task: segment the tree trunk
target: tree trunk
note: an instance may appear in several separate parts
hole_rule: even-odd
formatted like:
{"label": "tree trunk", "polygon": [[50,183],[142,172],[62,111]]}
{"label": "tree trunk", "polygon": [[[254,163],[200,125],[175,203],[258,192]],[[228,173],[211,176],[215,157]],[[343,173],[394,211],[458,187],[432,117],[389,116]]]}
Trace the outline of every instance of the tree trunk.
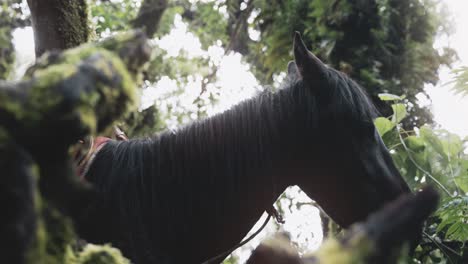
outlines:
{"label": "tree trunk", "polygon": [[86,0],[74,0],[70,1],[54,0],[27,0],[31,12],[32,24],[34,32],[36,57],[40,57],[44,52],[52,50],[63,50],[77,46],[88,41],[89,36],[88,15]]}
{"label": "tree trunk", "polygon": [[145,0],[142,4],[140,9],[138,15],[132,23],[134,28],[142,29],[147,35],[150,38],[156,33],[159,27],[159,24],[163,14],[167,7],[167,0]]}

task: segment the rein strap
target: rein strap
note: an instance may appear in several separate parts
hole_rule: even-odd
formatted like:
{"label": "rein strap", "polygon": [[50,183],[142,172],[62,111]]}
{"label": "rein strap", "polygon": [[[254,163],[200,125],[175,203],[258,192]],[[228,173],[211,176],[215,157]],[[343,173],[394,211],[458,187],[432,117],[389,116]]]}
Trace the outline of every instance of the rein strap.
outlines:
{"label": "rein strap", "polygon": [[218,263],[225,258],[235,250],[241,247],[249,242],[261,232],[266,226],[270,220],[272,216],[274,217],[276,221],[280,224],[284,224],[284,219],[280,213],[276,210],[272,204],[270,207],[265,210],[268,214],[268,215],[261,227],[254,233],[244,240],[218,255],[207,260],[202,263],[203,264],[211,264]]}
{"label": "rein strap", "polygon": [[218,261],[222,260],[225,258],[235,250],[249,242],[256,236],[264,229],[271,218],[271,217],[270,213],[260,228],[254,233],[246,239],[237,244],[236,245],[220,254],[205,261],[201,264],[210,264],[219,263]]}

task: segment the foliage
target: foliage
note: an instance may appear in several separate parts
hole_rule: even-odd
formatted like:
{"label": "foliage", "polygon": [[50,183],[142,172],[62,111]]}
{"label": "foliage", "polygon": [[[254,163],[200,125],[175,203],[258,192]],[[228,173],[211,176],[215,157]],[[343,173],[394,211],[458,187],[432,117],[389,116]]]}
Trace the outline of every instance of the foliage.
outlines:
{"label": "foliage", "polygon": [[214,44],[219,40],[226,44],[229,40],[226,33],[227,21],[219,10],[220,6],[213,2],[201,2],[196,4],[197,16],[193,18],[190,22],[189,26],[190,30],[194,32],[196,36],[200,39],[202,46],[205,49]]}
{"label": "foliage", "polygon": [[[417,248],[414,257],[419,261],[433,263],[439,263],[443,261],[450,263],[463,263],[468,257],[468,247],[464,244],[468,237],[468,155],[465,150],[468,139],[462,139],[458,136],[442,129],[434,129],[428,126],[423,126],[413,131],[404,130],[400,123],[407,115],[403,108],[389,118],[379,118],[375,121],[376,127],[391,151],[394,162],[413,190],[417,191],[427,184],[438,186],[444,198],[436,213],[427,223],[421,243]],[[401,108],[400,102],[403,98],[391,95],[382,95],[381,99],[393,102],[393,109]],[[400,112],[400,116],[396,116]]]}
{"label": "foliage", "polygon": [[451,82],[454,84],[453,89],[457,94],[460,94],[465,96],[468,95],[468,67],[464,66],[457,69],[452,72],[455,74],[454,80]]}
{"label": "foliage", "polygon": [[104,36],[108,36],[112,32],[130,30],[130,23],[131,19],[135,17],[138,11],[139,6],[141,1],[137,0],[123,0],[121,1],[96,1],[93,3],[89,3],[90,7],[90,11],[96,35],[100,38]]}
{"label": "foliage", "polygon": [[9,78],[11,73],[15,57],[14,56],[14,49],[12,41],[12,34],[14,29],[16,28],[25,26],[29,24],[27,17],[22,13],[24,12],[21,4],[22,0],[5,0],[0,3],[0,80],[3,79],[4,80]]}
{"label": "foliage", "polygon": [[219,43],[224,47],[226,54],[233,51],[241,53],[251,66],[252,71],[261,83],[269,85],[273,84],[275,77],[285,70],[285,66],[291,58],[290,44],[292,33],[296,31],[302,32],[306,42],[319,57],[331,65],[347,73],[367,89],[383,116],[389,116],[393,113],[391,108],[377,97],[378,93],[406,94],[404,102],[410,105],[407,109],[409,115],[403,122],[403,126],[408,129],[432,123],[432,116],[428,107],[419,105],[416,96],[421,93],[425,94],[424,87],[426,83],[438,83],[438,70],[441,65],[450,65],[456,55],[451,48],[434,49],[433,44],[436,36],[450,32],[450,24],[446,19],[447,15],[443,5],[437,0],[406,0],[402,1],[388,0],[355,1],[299,0],[282,1],[278,0],[252,0],[198,1],[180,0],[173,1],[163,18],[160,32],[163,36],[168,32],[175,14],[180,14],[188,26],[189,31],[198,36],[204,50]]}
{"label": "foliage", "polygon": [[449,199],[443,203],[445,204],[439,209],[437,215],[441,221],[437,228],[437,232],[445,231],[445,236],[447,239],[454,240],[465,241],[468,236],[468,196],[457,196]]}
{"label": "foliage", "polygon": [[455,52],[447,48],[440,52],[432,47],[436,35],[440,33],[439,28],[447,30],[447,24],[436,11],[437,2],[431,0],[379,1],[335,1],[317,0],[311,1],[297,0],[295,1],[260,1],[259,7],[261,11],[252,25],[261,32],[261,42],[255,43],[252,52],[256,61],[255,65],[261,64],[262,71],[267,77],[279,72],[290,55],[290,51],[286,43],[294,30],[303,32],[306,41],[317,54],[321,58],[335,67],[347,73],[364,87],[373,98],[382,114],[387,117],[393,112],[376,97],[380,93],[406,94],[406,101],[414,105],[408,109],[410,116],[404,122],[404,127],[409,128],[431,122],[432,118],[429,109],[419,106],[416,99],[417,93],[424,93],[424,83],[437,83],[439,65],[449,65]]}
{"label": "foliage", "polygon": [[[241,53],[258,80],[264,84],[271,85],[277,76],[285,70],[285,66],[292,56],[290,48],[292,32],[297,31],[302,32],[305,40],[319,57],[333,66],[347,73],[367,89],[383,116],[390,116],[394,110],[378,98],[378,93],[406,94],[402,102],[407,104],[408,117],[403,120],[403,127],[410,130],[423,125],[432,123],[432,116],[428,107],[419,105],[416,96],[421,93],[425,94],[424,87],[426,83],[438,83],[438,70],[441,65],[449,65],[455,56],[454,51],[448,48],[437,50],[432,47],[436,36],[450,31],[450,24],[447,20],[443,5],[436,0],[406,0],[402,1],[388,0],[355,1],[297,0],[284,1],[250,0],[200,1],[178,0],[170,2],[168,7],[162,18],[157,37],[161,38],[170,32],[174,25],[174,17],[181,16],[189,31],[197,37],[203,50],[207,51],[211,47],[221,44],[227,54],[234,51]],[[186,59],[184,52],[170,59],[161,51],[151,63],[151,71],[146,74],[150,86],[154,86],[164,75],[178,82],[179,90],[176,94],[181,94],[184,88],[188,84],[186,79],[180,79],[175,69],[186,76],[193,76],[202,72],[202,79],[209,84],[215,84],[218,64],[209,62],[206,57]],[[123,0],[121,1],[98,1],[94,4],[90,3],[98,37],[115,31],[128,29],[129,22],[136,16],[136,11],[142,2],[138,0]],[[190,111],[187,115],[180,111],[178,120],[187,120],[194,111]],[[212,104],[217,100],[213,93],[214,99],[203,103]],[[161,112],[170,112],[168,107]],[[203,113],[196,113],[200,117],[204,117]],[[192,104],[201,106],[197,101]],[[168,93],[167,98],[174,96]]]}
{"label": "foliage", "polygon": [[[208,12],[214,7],[212,2],[197,3],[197,9],[204,14],[187,26],[197,36],[201,42],[204,54],[200,56],[189,56],[185,50],[181,50],[177,56],[169,55],[164,49],[156,48],[145,75],[145,88],[154,89],[162,79],[174,81],[177,85],[177,89],[162,93],[154,102],[152,109],[137,111],[131,114],[125,119],[118,122],[129,136],[141,136],[150,134],[150,131],[159,131],[167,127],[165,120],[171,119],[171,124],[181,124],[194,119],[205,117],[207,105],[212,105],[216,100],[216,93],[206,90],[207,86],[218,88],[214,84],[217,78],[216,74],[218,63],[206,55],[207,51],[216,39],[216,27],[219,32],[222,28],[220,21],[219,12],[215,13]],[[92,20],[95,24],[97,37],[101,38],[114,32],[129,29],[131,20],[135,17],[141,1],[135,0],[123,0],[121,1],[98,1],[90,4]],[[160,40],[170,33],[174,26],[174,19],[181,16],[187,10],[196,7],[188,1],[181,1],[174,5],[169,5],[162,17],[156,35],[156,39]],[[193,100],[192,105],[182,104],[177,98],[187,92],[185,88],[195,79],[203,80],[202,91],[198,97]],[[138,120],[148,121],[137,125]]]}

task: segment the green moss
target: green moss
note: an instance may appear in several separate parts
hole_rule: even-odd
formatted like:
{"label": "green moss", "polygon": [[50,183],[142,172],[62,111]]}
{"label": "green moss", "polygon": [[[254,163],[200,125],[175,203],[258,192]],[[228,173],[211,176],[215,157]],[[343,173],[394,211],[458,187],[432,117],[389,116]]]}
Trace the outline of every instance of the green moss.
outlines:
{"label": "green moss", "polygon": [[77,253],[73,255],[69,255],[66,261],[67,264],[130,264],[130,261],[124,257],[118,249],[114,248],[109,245],[101,245],[87,244],[82,251]]}
{"label": "green moss", "polygon": [[[26,263],[45,264],[64,264],[70,247],[75,241],[76,236],[73,227],[71,219],[63,215],[50,204],[45,201],[37,188],[38,184],[35,184],[36,188],[34,191],[34,205],[36,217],[36,231],[35,238],[26,255]],[[39,182],[39,167],[35,164],[29,168],[36,182]]]}
{"label": "green moss", "polygon": [[312,255],[318,259],[320,264],[356,264],[365,263],[366,258],[370,256],[374,249],[373,244],[365,234],[364,232],[357,234],[350,240],[345,244],[333,238],[326,240],[318,250]]}
{"label": "green moss", "polygon": [[3,109],[10,113],[18,120],[29,126],[35,126],[42,120],[43,114],[50,111],[61,102],[60,94],[54,92],[51,87],[71,76],[76,71],[73,67],[69,67],[61,65],[55,65],[48,68],[47,71],[40,71],[34,75],[33,86],[29,89],[28,98],[26,102],[20,102],[13,100],[4,95],[0,95],[0,103]]}
{"label": "green moss", "polygon": [[56,6],[59,10],[60,17],[58,24],[63,26],[58,29],[61,33],[64,38],[64,42],[67,44],[66,48],[71,48],[87,42],[89,37],[88,16],[87,4],[86,0],[76,0],[74,1],[60,1]]}
{"label": "green moss", "polygon": [[30,69],[23,81],[32,85],[27,92],[28,96],[24,102],[13,100],[4,94],[0,94],[0,107],[13,115],[20,122],[30,128],[37,127],[43,120],[47,114],[58,110],[63,103],[63,99],[58,87],[75,74],[80,74],[80,66],[84,63],[93,68],[109,81],[95,83],[96,89],[81,92],[78,101],[74,102],[73,110],[69,113],[57,112],[61,120],[79,120],[84,131],[95,133],[98,128],[102,129],[111,124],[107,122],[103,124],[98,120],[113,120],[120,117],[124,113],[135,106],[137,101],[136,82],[121,59],[110,51],[90,45],[66,51],[52,62],[51,55],[44,56],[37,65]]}
{"label": "green moss", "polygon": [[97,131],[97,121],[95,113],[90,109],[86,107],[80,107],[76,112],[83,127],[88,133],[95,134]]}
{"label": "green moss", "polygon": [[[38,190],[35,190],[35,207],[37,218],[37,223],[35,239],[26,255],[26,263],[43,264],[128,264],[131,262],[124,257],[119,250],[108,245],[98,245],[88,244],[82,249],[78,249],[77,243],[77,237],[74,231],[72,220],[58,211],[51,203],[46,202],[40,194]],[[30,170],[38,181],[39,170],[37,166],[32,166]]]}
{"label": "green moss", "polygon": [[90,93],[81,95],[81,103],[79,109],[79,115],[82,122],[89,125],[92,132],[96,132],[98,128],[101,130],[111,124],[107,123],[104,124],[97,122],[96,115],[103,120],[112,120],[120,116],[129,110],[135,107],[137,100],[136,84],[134,80],[127,70],[124,64],[119,58],[108,51],[104,50],[100,50],[93,55],[101,55],[101,59],[93,61],[93,66],[97,69],[110,80],[115,79],[119,79],[118,87],[112,87],[105,83],[96,83],[97,89]]}
{"label": "green moss", "polygon": [[35,204],[37,219],[36,236],[33,244],[27,254],[26,263],[45,264],[64,264],[69,255],[71,249],[71,245],[75,243],[76,238],[71,219],[63,215],[57,210],[43,200],[38,191],[35,192]]}
{"label": "green moss", "polygon": [[[115,53],[119,54],[129,72],[134,75],[134,79],[138,82],[140,82],[142,78],[140,73],[142,68],[146,67],[147,62],[150,60],[151,54],[149,46],[144,45],[146,38],[145,34],[137,30],[133,30],[135,31],[131,31],[118,34],[110,38],[105,39],[97,44],[98,46],[108,50],[114,51]],[[140,51],[141,55],[136,52],[139,56],[121,56],[127,54],[129,50]],[[144,55],[145,52],[148,52],[149,54]],[[146,55],[149,58],[145,58]]]}
{"label": "green moss", "polygon": [[96,44],[98,45],[98,46],[108,50],[117,51],[121,50],[124,47],[130,42],[134,40],[136,35],[135,31],[130,31],[126,32],[122,32],[113,36],[109,38],[107,38]]}
{"label": "green moss", "polygon": [[71,219],[61,214],[57,209],[47,206],[43,212],[43,217],[44,221],[47,231],[47,238],[46,249],[48,254],[56,256],[62,263],[65,258],[66,253],[70,245],[75,242],[75,238],[76,236],[73,227]]}

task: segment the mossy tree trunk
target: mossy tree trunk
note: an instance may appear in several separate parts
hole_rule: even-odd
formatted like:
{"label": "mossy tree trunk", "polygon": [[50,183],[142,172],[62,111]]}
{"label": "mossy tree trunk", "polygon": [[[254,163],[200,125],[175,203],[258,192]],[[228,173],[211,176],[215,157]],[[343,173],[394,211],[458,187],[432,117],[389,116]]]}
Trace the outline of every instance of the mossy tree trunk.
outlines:
{"label": "mossy tree trunk", "polygon": [[31,16],[34,33],[36,57],[40,57],[45,52],[51,50],[63,50],[69,48],[75,47],[83,43],[87,42],[90,34],[88,23],[88,14],[86,0],[75,0],[71,1],[53,0],[27,0],[31,12]]}
{"label": "mossy tree trunk", "polygon": [[[89,134],[101,133],[135,104],[136,85],[140,78],[141,67],[150,57],[145,34],[140,32],[120,35],[94,45],[89,45],[65,51],[87,42],[91,33],[88,21],[87,0],[66,1],[56,0],[28,0],[34,33],[37,62],[26,73],[22,80],[14,83],[0,82],[0,169],[4,174],[0,187],[0,201],[4,207],[5,217],[0,221],[1,251],[2,259],[10,263],[91,263],[129,263],[117,250],[107,246],[80,245],[75,229],[81,233],[92,233],[95,237],[100,235],[94,225],[102,219],[86,220],[87,211],[94,210],[92,204],[95,195],[92,187],[78,180],[70,155],[69,147],[79,139]],[[133,25],[143,29],[151,36],[156,32],[162,15],[167,5],[167,0],[152,1],[148,0],[143,5]],[[3,70],[0,79],[4,79],[8,71]]]}
{"label": "mossy tree trunk", "polygon": [[[45,51],[62,50],[75,47],[88,41],[91,33],[88,18],[88,9],[86,0],[75,0],[71,1],[53,0],[27,0],[31,13],[31,17],[34,33],[36,57],[40,57]],[[134,28],[141,29],[150,37],[156,33],[162,16],[167,7],[168,0],[145,0],[142,4],[137,17],[133,20],[132,25]]]}
{"label": "mossy tree trunk", "polygon": [[107,251],[106,256],[115,256],[101,263],[126,263],[126,260],[109,247],[79,249],[77,245],[78,238],[75,234],[75,227],[84,232],[88,230],[99,230],[94,227],[95,221],[91,219],[86,219],[86,211],[92,208],[95,196],[93,188],[77,178],[69,151],[70,146],[86,135],[101,133],[109,127],[113,121],[135,106],[137,83],[139,83],[141,68],[150,57],[150,50],[143,32],[133,32],[116,36],[93,45],[89,44],[62,52],[52,52],[40,58],[26,73],[22,80],[14,83],[0,82],[0,167],[3,177],[0,193],[7,217],[0,221],[0,235],[3,241],[11,241],[9,246],[0,247],[0,255],[8,257],[7,263],[82,263],[91,256],[82,252],[90,251],[96,253]]}

